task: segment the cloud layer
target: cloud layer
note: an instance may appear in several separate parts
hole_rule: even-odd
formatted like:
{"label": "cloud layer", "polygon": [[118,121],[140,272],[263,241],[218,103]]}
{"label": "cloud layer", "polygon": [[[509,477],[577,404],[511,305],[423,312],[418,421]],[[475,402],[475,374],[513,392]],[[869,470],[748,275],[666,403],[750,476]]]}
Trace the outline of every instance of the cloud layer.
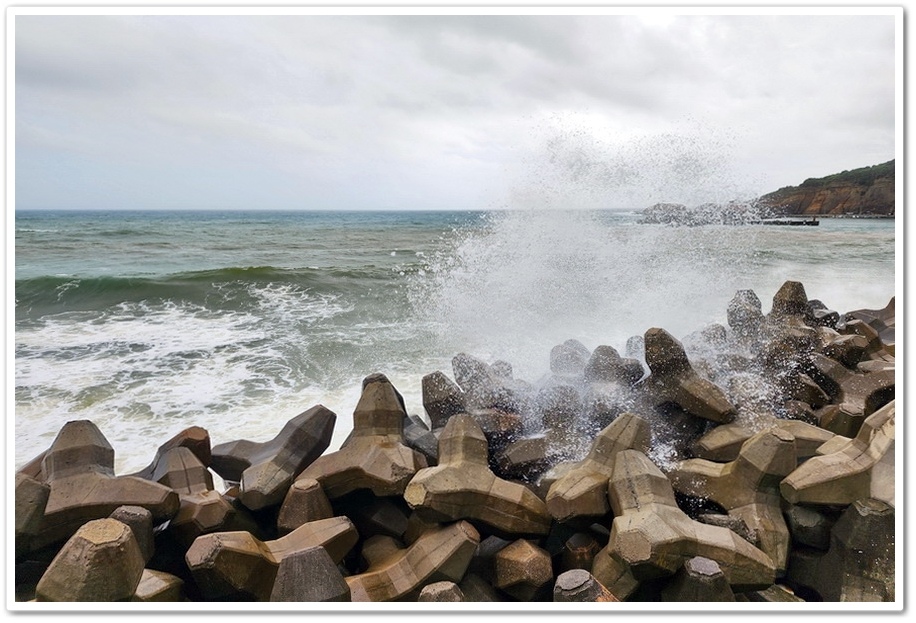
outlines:
{"label": "cloud layer", "polygon": [[812,177],[885,161],[895,156],[895,87],[894,18],[889,16],[673,16],[662,20],[628,16],[16,16],[16,208],[77,208],[484,209],[538,204],[641,208],[656,201],[700,202],[762,193]]}

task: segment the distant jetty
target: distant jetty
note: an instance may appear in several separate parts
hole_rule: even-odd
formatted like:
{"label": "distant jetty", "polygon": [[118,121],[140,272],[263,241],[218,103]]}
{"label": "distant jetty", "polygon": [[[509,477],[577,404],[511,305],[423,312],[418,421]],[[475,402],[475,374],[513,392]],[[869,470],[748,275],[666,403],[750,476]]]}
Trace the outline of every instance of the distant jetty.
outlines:
{"label": "distant jetty", "polygon": [[801,219],[784,218],[778,219],[770,219],[750,222],[750,224],[755,224],[781,226],[819,226],[819,221],[814,217]]}

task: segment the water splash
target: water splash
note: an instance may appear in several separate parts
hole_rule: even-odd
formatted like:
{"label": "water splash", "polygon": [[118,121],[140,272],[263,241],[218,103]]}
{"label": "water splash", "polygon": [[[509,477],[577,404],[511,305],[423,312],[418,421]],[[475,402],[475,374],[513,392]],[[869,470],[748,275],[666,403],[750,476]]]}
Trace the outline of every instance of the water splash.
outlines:
{"label": "water splash", "polygon": [[455,353],[466,349],[488,359],[505,359],[530,378],[537,378],[545,369],[550,348],[572,337],[592,348],[604,343],[623,351],[627,339],[657,325],[678,336],[723,319],[728,300],[744,285],[755,264],[755,231],[751,228],[710,227],[687,231],[657,226],[643,226],[606,212],[534,210],[494,213],[486,230],[466,233],[433,258],[426,269],[429,276],[414,289],[415,312],[438,331],[441,343],[453,346]]}

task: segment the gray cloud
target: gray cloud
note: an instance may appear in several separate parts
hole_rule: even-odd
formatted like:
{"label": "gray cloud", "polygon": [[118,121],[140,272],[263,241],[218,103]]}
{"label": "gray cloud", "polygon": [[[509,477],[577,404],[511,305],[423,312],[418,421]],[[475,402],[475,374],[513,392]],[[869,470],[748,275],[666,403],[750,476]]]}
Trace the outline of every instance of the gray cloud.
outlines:
{"label": "gray cloud", "polygon": [[704,199],[700,195],[765,192],[809,177],[885,161],[895,155],[893,17],[833,16],[679,16],[660,24],[629,16],[438,16],[183,16],[16,16],[17,207],[58,207],[491,208],[537,194],[584,197],[597,204],[667,200]]}

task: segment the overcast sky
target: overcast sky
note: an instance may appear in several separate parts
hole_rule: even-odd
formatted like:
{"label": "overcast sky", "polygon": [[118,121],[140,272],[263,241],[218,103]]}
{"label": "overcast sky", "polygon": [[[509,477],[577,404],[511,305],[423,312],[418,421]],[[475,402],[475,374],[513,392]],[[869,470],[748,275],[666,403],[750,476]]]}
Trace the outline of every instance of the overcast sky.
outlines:
{"label": "overcast sky", "polygon": [[881,163],[896,156],[894,18],[890,16],[436,16],[19,16],[15,18],[16,209],[65,208],[490,209],[533,205],[642,208],[658,201],[696,203],[752,196],[833,172]]}

